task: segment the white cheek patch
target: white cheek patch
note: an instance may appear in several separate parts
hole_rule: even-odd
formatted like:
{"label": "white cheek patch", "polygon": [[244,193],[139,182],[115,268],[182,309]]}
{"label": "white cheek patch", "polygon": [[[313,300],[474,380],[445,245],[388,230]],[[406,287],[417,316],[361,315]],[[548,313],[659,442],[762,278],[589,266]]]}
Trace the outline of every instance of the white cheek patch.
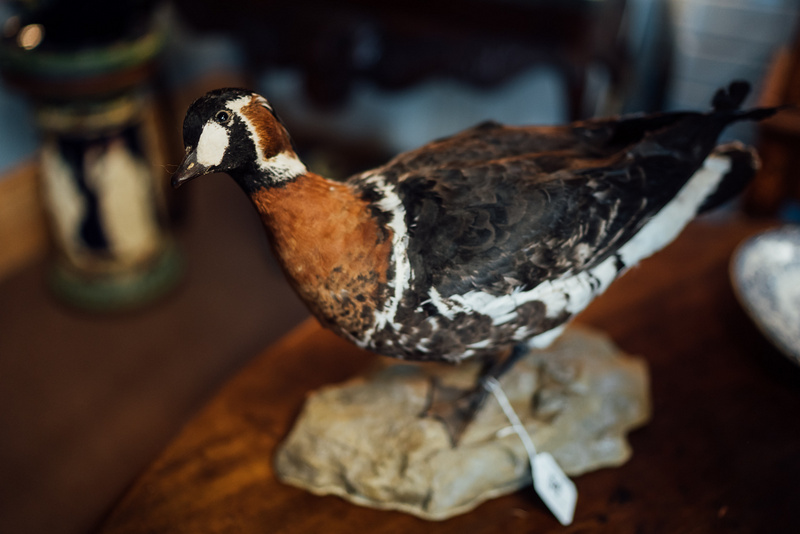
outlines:
{"label": "white cheek patch", "polygon": [[199,164],[208,167],[216,166],[221,163],[229,143],[228,131],[222,126],[214,122],[208,122],[204,127],[198,142],[197,151],[197,160]]}

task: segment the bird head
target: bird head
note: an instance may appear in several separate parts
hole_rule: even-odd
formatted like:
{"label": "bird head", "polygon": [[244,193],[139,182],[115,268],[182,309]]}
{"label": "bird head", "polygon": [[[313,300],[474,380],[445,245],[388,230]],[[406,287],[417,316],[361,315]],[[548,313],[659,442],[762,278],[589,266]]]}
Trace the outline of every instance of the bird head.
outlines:
{"label": "bird head", "polygon": [[279,185],[307,171],[296,156],[289,134],[267,100],[258,94],[242,89],[219,89],[208,93],[191,104],[184,119],[183,134],[186,156],[172,178],[172,184],[175,188],[192,179],[209,173],[224,172],[230,175],[247,191],[261,187]]}

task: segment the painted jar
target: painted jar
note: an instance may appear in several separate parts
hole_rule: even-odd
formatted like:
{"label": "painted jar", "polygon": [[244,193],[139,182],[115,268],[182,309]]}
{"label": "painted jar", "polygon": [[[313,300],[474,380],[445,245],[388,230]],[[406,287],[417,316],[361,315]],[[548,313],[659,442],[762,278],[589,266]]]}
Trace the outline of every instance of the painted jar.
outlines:
{"label": "painted jar", "polygon": [[[42,139],[40,155],[41,196],[50,224],[55,253],[49,282],[58,296],[79,307],[95,310],[129,309],[148,303],[174,286],[180,276],[180,259],[171,235],[165,192],[164,150],[158,126],[151,120],[155,100],[152,84],[165,33],[148,9],[127,16],[125,12],[113,11],[122,30],[87,41],[81,32],[74,33],[81,41],[47,42],[47,34],[67,35],[60,25],[64,18],[52,13],[22,13],[6,22],[2,52],[2,70],[7,83],[31,97]],[[64,4],[58,1],[45,5],[53,9]],[[46,23],[35,23],[37,16],[44,17]]]}
{"label": "painted jar", "polygon": [[56,247],[51,279],[52,287],[59,295],[80,306],[97,309],[126,308],[150,301],[169,289],[178,279],[179,258],[168,228],[163,190],[153,173],[152,152],[142,123],[144,97],[132,94],[108,100],[54,105],[39,105],[37,112],[37,121],[42,131],[41,162],[41,191]]}

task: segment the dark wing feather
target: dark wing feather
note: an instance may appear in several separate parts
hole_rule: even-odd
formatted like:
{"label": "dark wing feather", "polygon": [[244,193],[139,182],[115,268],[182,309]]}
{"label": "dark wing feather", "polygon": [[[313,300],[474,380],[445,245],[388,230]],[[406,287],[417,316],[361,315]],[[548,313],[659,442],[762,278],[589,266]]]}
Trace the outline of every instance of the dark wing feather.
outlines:
{"label": "dark wing feather", "polygon": [[565,171],[546,175],[537,171],[534,162],[523,160],[511,160],[457,170],[442,170],[425,175],[409,176],[400,182],[399,190],[407,210],[407,224],[410,235],[409,255],[417,284],[421,287],[435,286],[443,296],[461,294],[476,288],[495,294],[505,294],[515,289],[531,289],[543,281],[556,278],[569,271],[580,271],[612,253],[633,233],[637,224],[652,214],[653,207],[644,200],[645,177],[636,167],[624,172],[598,170],[588,175]]}
{"label": "dark wing feather", "polygon": [[433,141],[419,148],[398,155],[380,169],[383,174],[399,176],[409,173],[442,168],[459,168],[469,164],[482,163],[503,158],[538,155],[542,158],[558,158],[548,168],[564,168],[565,162],[577,158],[601,158],[608,157],[640,141],[648,134],[668,127],[690,115],[701,115],[698,113],[673,112],[645,115],[638,115],[582,121],[563,126],[508,126],[492,121],[487,121],[451,136]]}
{"label": "dark wing feather", "polygon": [[397,157],[376,171],[397,188],[406,210],[406,222],[410,235],[409,255],[418,288],[436,287],[443,297],[476,289],[502,295],[516,288],[529,289],[546,280],[594,266],[614,253],[675,196],[712,150],[722,129],[735,120],[763,118],[770,110],[739,111],[736,107],[742,100],[740,85],[732,86],[730,99],[717,95],[714,102],[716,109],[708,113],[667,113],[579,122],[566,127],[508,127],[488,122]]}
{"label": "dark wing feather", "polygon": [[570,126],[520,127],[506,126],[496,122],[488,121],[449,137],[433,141],[417,149],[398,155],[381,168],[381,172],[398,176],[428,169],[451,168],[460,168],[467,165],[528,154],[567,150],[572,150],[576,145],[576,138]]}

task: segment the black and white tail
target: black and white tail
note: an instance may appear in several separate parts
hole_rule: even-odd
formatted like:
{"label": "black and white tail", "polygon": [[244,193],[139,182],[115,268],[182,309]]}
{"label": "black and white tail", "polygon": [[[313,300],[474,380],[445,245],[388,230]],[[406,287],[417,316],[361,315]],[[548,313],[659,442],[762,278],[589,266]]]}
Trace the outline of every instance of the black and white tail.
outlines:
{"label": "black and white tail", "polygon": [[[717,187],[704,201],[697,210],[699,214],[713,209],[732,199],[741,193],[754,177],[760,166],[760,161],[755,149],[738,142],[717,146],[709,157],[722,158],[729,162],[729,170],[721,177]],[[745,110],[740,109],[750,90],[749,82],[742,81],[734,81],[725,89],[718,89],[712,100],[713,111],[709,114],[720,118],[726,127],[730,123],[746,120],[763,120],[773,115],[782,108],[778,107],[756,108]]]}

